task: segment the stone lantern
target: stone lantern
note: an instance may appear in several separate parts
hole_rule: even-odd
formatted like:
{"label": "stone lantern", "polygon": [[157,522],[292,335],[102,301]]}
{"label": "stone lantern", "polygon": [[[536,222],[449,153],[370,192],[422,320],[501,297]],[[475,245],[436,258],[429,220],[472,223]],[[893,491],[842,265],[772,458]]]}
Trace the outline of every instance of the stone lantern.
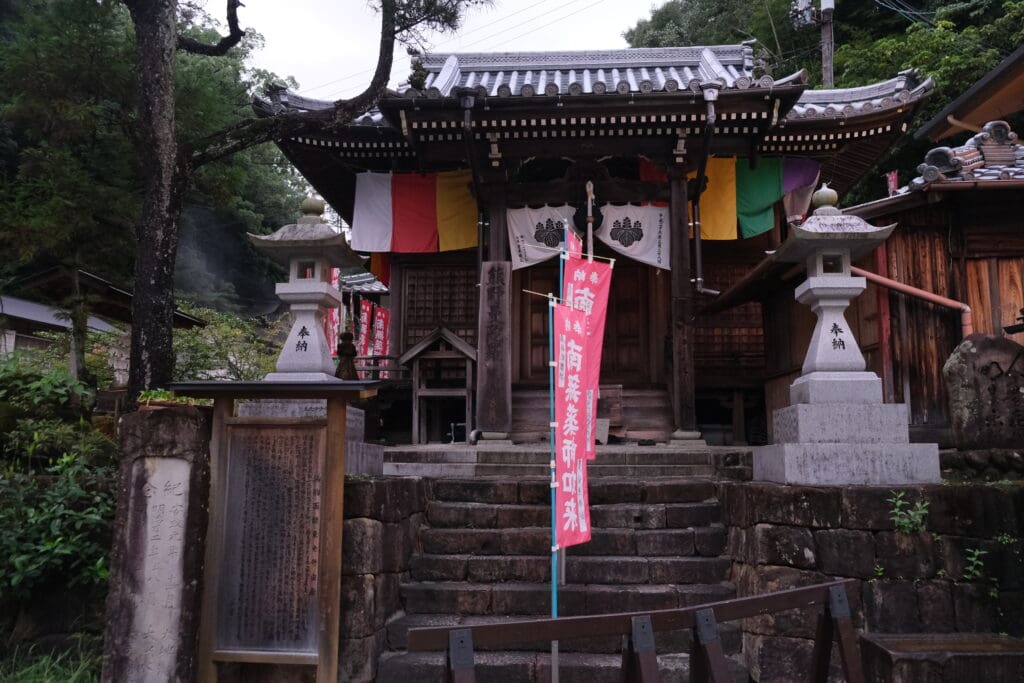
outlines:
{"label": "stone lantern", "polygon": [[276,371],[267,375],[265,381],[314,382],[336,382],[331,351],[324,330],[324,317],[329,307],[339,307],[342,301],[340,292],[331,283],[331,267],[363,266],[363,259],[350,250],[344,236],[323,220],[324,201],[308,197],[302,204],[302,215],[296,224],[286,225],[267,236],[248,234],[254,246],[288,269],[288,281],[276,285],[276,294],[289,305],[293,318],[293,324],[276,365]]}
{"label": "stone lantern", "polygon": [[851,261],[869,253],[890,235],[895,226],[875,227],[856,216],[843,214],[835,205],[839,197],[825,185],[812,197],[817,210],[803,224],[790,226],[790,235],[775,253],[775,259],[806,265],[807,279],[795,291],[796,300],[810,307],[818,317],[800,375],[790,387],[790,406],[774,411],[773,420],[775,444],[754,449],[753,479],[797,484],[842,485],[855,484],[892,485],[940,482],[937,444],[910,444],[906,404],[883,404],[881,380],[866,368],[865,360],[844,316],[847,307],[866,287],[866,279],[851,275]]}

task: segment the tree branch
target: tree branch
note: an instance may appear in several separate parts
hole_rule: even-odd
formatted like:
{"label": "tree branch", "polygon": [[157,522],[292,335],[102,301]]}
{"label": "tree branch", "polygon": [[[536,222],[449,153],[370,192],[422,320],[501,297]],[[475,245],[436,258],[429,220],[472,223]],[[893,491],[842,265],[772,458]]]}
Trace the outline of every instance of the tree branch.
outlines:
{"label": "tree branch", "polygon": [[187,36],[177,35],[177,49],[196,54],[211,56],[223,56],[231,48],[239,43],[245,32],[239,28],[237,10],[242,4],[240,0],[227,0],[227,8],[226,13],[229,30],[229,34],[221,38],[217,44],[207,44]]}
{"label": "tree branch", "polygon": [[334,118],[337,123],[346,123],[356,116],[363,113],[376,104],[385,91],[393,64],[394,46],[397,32],[396,21],[396,0],[381,0],[381,30],[377,64],[371,81],[361,93],[352,98],[335,101]]}

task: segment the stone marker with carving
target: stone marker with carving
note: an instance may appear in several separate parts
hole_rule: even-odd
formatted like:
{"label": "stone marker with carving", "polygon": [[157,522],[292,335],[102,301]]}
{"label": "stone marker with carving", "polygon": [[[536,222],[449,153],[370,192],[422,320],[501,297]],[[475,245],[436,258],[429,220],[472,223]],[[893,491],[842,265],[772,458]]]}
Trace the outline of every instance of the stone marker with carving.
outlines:
{"label": "stone marker with carving", "polygon": [[791,235],[775,254],[779,259],[807,263],[807,280],[796,289],[796,299],[812,309],[818,318],[800,376],[790,387],[790,406],[774,411],[774,444],[754,449],[753,474],[755,480],[818,485],[886,485],[935,483],[941,480],[937,444],[910,444],[906,404],[883,404],[880,378],[869,370],[843,313],[851,301],[866,288],[865,278],[851,276],[851,260],[868,252],[887,238],[895,226],[878,228],[853,215],[845,215],[835,207],[836,193],[825,186],[814,195],[816,210],[805,223],[791,226]]}

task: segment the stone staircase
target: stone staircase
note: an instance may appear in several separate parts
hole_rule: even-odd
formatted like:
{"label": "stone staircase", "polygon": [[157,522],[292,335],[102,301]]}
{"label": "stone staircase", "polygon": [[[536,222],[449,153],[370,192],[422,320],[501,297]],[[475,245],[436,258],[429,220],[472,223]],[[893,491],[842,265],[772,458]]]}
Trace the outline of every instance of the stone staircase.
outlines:
{"label": "stone staircase", "polygon": [[[497,477],[548,476],[551,449],[547,443],[492,445],[482,441],[477,447],[464,444],[437,444],[387,447],[384,453],[383,474],[432,477]],[[727,454],[741,454],[747,451],[741,448],[696,446],[641,446],[634,443],[597,446],[597,456],[588,469],[591,479],[606,477],[641,477],[689,476],[706,477],[714,475],[715,465]]]}
{"label": "stone staircase", "polygon": [[[465,625],[502,619],[550,617],[550,492],[547,476],[505,477],[498,479],[435,479],[430,484],[426,526],[422,527],[410,574],[401,587],[403,611],[388,623],[387,649],[380,658],[377,680],[383,683],[445,681],[444,653],[406,653],[406,631],[415,627]],[[559,614],[563,616],[674,608],[735,597],[730,580],[731,559],[722,556],[726,538],[713,482],[702,478],[662,476],[646,478],[591,475],[592,542],[568,549],[565,565],[566,584],[559,587]],[[620,681],[621,639],[561,641],[559,668],[561,681]],[[477,681],[550,681],[550,642],[517,645],[515,650],[476,653]],[[657,634],[656,641],[663,681],[688,681],[689,631]],[[723,625],[723,640],[728,652],[739,652],[740,636],[734,625]],[[736,665],[736,680],[746,680],[746,674]]]}

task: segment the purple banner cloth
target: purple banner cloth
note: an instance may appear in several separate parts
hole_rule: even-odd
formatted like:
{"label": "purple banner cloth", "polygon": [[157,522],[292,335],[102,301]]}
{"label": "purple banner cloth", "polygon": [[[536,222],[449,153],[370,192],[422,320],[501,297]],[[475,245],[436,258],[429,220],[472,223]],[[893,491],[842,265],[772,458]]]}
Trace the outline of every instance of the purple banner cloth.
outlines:
{"label": "purple banner cloth", "polygon": [[789,193],[797,189],[816,183],[820,168],[820,164],[814,160],[802,158],[785,158],[783,166],[783,193]]}

